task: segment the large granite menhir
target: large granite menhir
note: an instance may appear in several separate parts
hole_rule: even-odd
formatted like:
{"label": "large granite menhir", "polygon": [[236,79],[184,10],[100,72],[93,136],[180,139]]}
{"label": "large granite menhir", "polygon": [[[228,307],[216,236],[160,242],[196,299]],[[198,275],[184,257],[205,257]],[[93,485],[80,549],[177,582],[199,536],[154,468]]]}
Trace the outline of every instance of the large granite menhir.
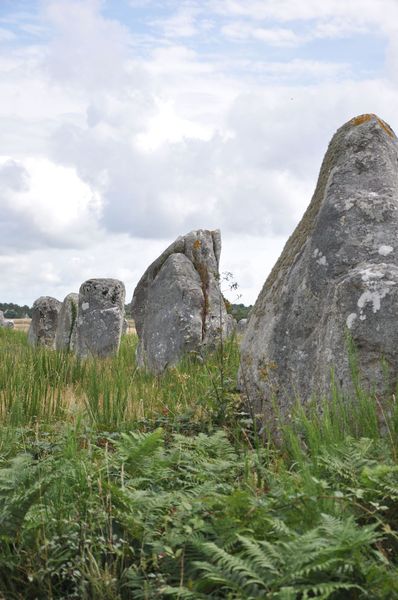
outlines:
{"label": "large granite menhir", "polygon": [[[273,427],[274,417],[272,406],[274,401],[283,420],[288,419],[293,405],[298,398],[304,405],[312,397],[319,398],[330,395],[331,373],[333,369],[336,384],[348,397],[354,395],[347,350],[347,333],[356,347],[362,386],[382,395],[388,386],[396,385],[398,370],[398,140],[389,126],[375,115],[362,115],[351,120],[338,130],[331,142],[323,162],[314,196],[304,216],[287,243],[271,274],[266,281],[252,312],[241,348],[240,383],[256,413],[261,413],[266,423]],[[389,369],[389,376],[383,375],[382,357]]]}
{"label": "large granite menhir", "polygon": [[85,358],[93,356],[106,357],[116,354],[119,348],[123,328],[124,318],[125,288],[121,281],[113,279],[90,279],[82,284],[79,291],[79,301],[77,321],[75,352],[79,358]]}
{"label": "large granite menhir", "polygon": [[29,344],[35,347],[45,347],[55,349],[55,338],[57,329],[59,314],[61,309],[62,303],[50,296],[42,296],[34,302],[32,310],[32,317],[28,335],[28,340]]}
{"label": "large granite menhir", "polygon": [[64,300],[59,315],[55,339],[55,347],[57,351],[74,351],[76,343],[77,319],[79,296],[77,293],[69,293]]}
{"label": "large granite menhir", "polygon": [[138,364],[147,368],[154,373],[161,373],[165,368],[176,364],[186,353],[214,347],[222,336],[229,335],[231,328],[231,319],[227,314],[219,283],[219,263],[221,248],[221,236],[219,231],[196,230],[178,238],[151,264],[140,280],[134,292],[131,309],[139,339],[137,354]]}

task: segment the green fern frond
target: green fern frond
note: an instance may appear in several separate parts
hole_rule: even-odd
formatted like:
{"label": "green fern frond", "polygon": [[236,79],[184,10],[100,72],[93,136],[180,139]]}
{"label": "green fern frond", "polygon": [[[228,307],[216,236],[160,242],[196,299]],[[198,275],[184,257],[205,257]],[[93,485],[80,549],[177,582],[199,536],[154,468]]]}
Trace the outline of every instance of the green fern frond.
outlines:
{"label": "green fern frond", "polygon": [[[325,582],[323,583],[315,584],[307,586],[295,586],[294,588],[296,596],[294,596],[303,600],[308,600],[312,598],[316,598],[319,600],[328,600],[335,592],[339,592],[353,590],[364,592],[363,588],[359,585],[341,582]],[[279,596],[275,594],[275,598],[279,598]]]}
{"label": "green fern frond", "polygon": [[178,600],[205,600],[210,597],[206,594],[202,594],[196,591],[195,592],[191,591],[185,587],[180,587],[166,586],[161,589],[161,593],[166,596],[170,596]]}
{"label": "green fern frond", "polygon": [[211,582],[230,586],[236,590],[242,590],[246,587],[255,585],[263,589],[266,587],[266,583],[259,573],[253,567],[252,562],[240,556],[227,553],[224,549],[220,548],[215,544],[211,542],[202,543],[201,550],[210,558],[211,563],[201,561],[195,562],[195,566],[203,573],[206,580]]}
{"label": "green fern frond", "polygon": [[264,541],[260,542],[256,542],[246,537],[237,534],[237,538],[241,543],[244,549],[244,557],[251,561],[255,568],[260,570],[260,572],[269,571],[274,574],[278,574],[279,570],[276,563],[280,561],[280,556],[273,545]]}
{"label": "green fern frond", "polygon": [[41,496],[55,478],[51,471],[46,472],[43,464],[41,472],[30,455],[23,454],[15,457],[11,460],[9,466],[0,470],[0,499],[1,503],[0,514],[0,530],[3,535],[12,537],[18,532],[30,508],[39,500]]}
{"label": "green fern frond", "polygon": [[134,432],[128,433],[122,433],[120,441],[115,442],[118,451],[118,455],[122,461],[126,464],[126,466],[135,470],[139,470],[143,462],[157,453],[163,446],[163,433],[161,429],[158,429],[151,433],[140,433]]}

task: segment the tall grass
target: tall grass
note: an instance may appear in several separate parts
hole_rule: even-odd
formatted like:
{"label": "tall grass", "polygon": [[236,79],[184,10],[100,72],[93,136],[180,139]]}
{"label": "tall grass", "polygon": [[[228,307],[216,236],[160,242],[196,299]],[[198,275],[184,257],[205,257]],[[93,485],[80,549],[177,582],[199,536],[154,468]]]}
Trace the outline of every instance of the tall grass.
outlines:
{"label": "tall grass", "polygon": [[137,370],[134,358],[136,337],[126,335],[117,358],[79,362],[73,355],[29,348],[24,334],[0,329],[0,596],[11,600],[60,599],[104,600],[209,598],[234,600],[328,598],[337,600],[388,599],[398,597],[398,511],[397,412],[393,395],[380,407],[376,398],[357,387],[355,397],[346,398],[334,387],[331,399],[293,410],[292,422],[282,430],[283,445],[261,444],[252,421],[241,405],[235,385],[239,354],[236,340],[225,342],[223,349],[205,358],[193,354],[159,378]]}
{"label": "tall grass", "polygon": [[[385,388],[386,392],[383,396],[371,390],[364,388],[361,384],[361,373],[358,363],[357,352],[352,340],[348,339],[347,349],[352,383],[352,392],[343,391],[336,383],[333,370],[331,374],[331,380],[330,393],[328,397],[314,398],[305,406],[298,401],[292,411],[292,421],[287,425],[282,425],[282,438],[286,446],[296,446],[295,454],[304,450],[315,457],[323,446],[342,443],[347,438],[359,438],[364,437],[376,440],[383,439],[390,445],[390,451],[396,460],[398,459],[398,408],[395,389],[388,389],[388,373],[385,371]],[[381,366],[383,362],[381,357]]]}
{"label": "tall grass", "polygon": [[43,425],[60,421],[71,421],[78,415],[85,420],[87,426],[109,431],[130,428],[148,422],[156,425],[166,421],[178,427],[181,420],[189,419],[193,426],[196,421],[211,420],[215,412],[221,417],[225,401],[226,385],[233,388],[238,361],[238,350],[235,341],[227,343],[222,357],[224,382],[220,382],[220,354],[216,353],[207,359],[204,365],[201,356],[192,355],[185,358],[178,368],[170,369],[161,377],[154,377],[136,368],[135,360],[136,336],[124,336],[119,354],[115,357],[104,360],[91,359],[81,362],[71,353],[58,353],[42,348],[35,349],[28,346],[25,333],[0,329],[0,344],[2,359],[0,365],[0,423],[5,426],[31,426],[36,423]]}

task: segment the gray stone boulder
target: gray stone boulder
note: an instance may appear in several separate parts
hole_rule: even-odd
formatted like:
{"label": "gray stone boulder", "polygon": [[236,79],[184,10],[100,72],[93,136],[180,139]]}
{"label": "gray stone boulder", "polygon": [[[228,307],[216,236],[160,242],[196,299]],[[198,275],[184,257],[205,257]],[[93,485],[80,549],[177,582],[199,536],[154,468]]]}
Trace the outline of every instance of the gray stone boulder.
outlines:
{"label": "gray stone boulder", "polygon": [[246,318],[241,318],[237,323],[236,327],[236,331],[238,335],[243,335],[245,332],[247,328],[248,319]]}
{"label": "gray stone boulder", "polygon": [[5,318],[4,315],[3,311],[0,311],[0,327],[3,328],[14,328],[14,322],[11,320]]}
{"label": "gray stone boulder", "polygon": [[75,351],[79,358],[86,358],[91,356],[106,357],[114,355],[118,352],[123,328],[124,316],[125,288],[123,282],[113,279],[90,279],[82,284],[79,291],[79,303],[77,321],[77,327]]}
{"label": "gray stone boulder", "polygon": [[129,328],[129,324],[126,318],[124,318],[123,321],[122,331],[122,335],[126,335],[128,332]]}
{"label": "gray stone boulder", "polygon": [[[348,400],[354,392],[347,348],[349,338],[356,348],[361,385],[382,395],[388,387],[396,384],[398,369],[398,141],[390,127],[375,115],[363,115],[350,121],[337,131],[330,144],[322,165],[316,190],[308,209],[287,243],[279,259],[265,283],[252,312],[241,348],[240,385],[253,408],[272,428],[274,415],[272,407],[274,401],[283,420],[288,419],[293,405],[298,398],[304,405],[312,397],[330,396],[332,371],[335,383]],[[388,377],[383,373],[382,358],[389,369]]]}
{"label": "gray stone boulder", "polygon": [[77,319],[79,296],[77,293],[69,293],[64,300],[59,315],[55,339],[55,348],[59,351],[73,351],[75,347],[76,343]]}
{"label": "gray stone boulder", "polygon": [[202,342],[203,330],[202,314],[203,304],[203,296],[201,280],[191,261],[183,254],[172,254],[166,260],[162,268],[152,284],[147,304],[147,313],[148,317],[141,331],[141,336],[137,351],[138,364],[156,373],[164,370],[167,366],[176,364],[186,352],[198,350]]}
{"label": "gray stone boulder", "polygon": [[32,310],[32,317],[28,333],[28,343],[35,347],[47,347],[55,350],[55,339],[59,315],[61,309],[62,303],[52,297],[44,296],[39,298],[34,302]]}
{"label": "gray stone boulder", "polygon": [[219,263],[221,248],[221,236],[219,231],[197,230],[180,237],[167,248],[149,267],[140,280],[134,292],[131,309],[139,339],[137,354],[138,365],[146,367],[154,373],[161,373],[167,366],[174,365],[188,352],[214,348],[222,337],[231,334],[231,320],[227,314],[219,283]]}

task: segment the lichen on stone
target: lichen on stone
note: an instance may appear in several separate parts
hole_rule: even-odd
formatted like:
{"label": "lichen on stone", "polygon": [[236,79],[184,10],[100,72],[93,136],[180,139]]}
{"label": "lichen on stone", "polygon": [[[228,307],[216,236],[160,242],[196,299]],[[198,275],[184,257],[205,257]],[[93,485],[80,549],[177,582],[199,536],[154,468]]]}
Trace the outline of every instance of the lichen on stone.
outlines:
{"label": "lichen on stone", "polygon": [[362,114],[351,119],[350,123],[354,126],[358,126],[373,119],[376,116],[373,114]]}
{"label": "lichen on stone", "polygon": [[396,137],[395,134],[390,126],[376,115],[372,113],[360,115],[351,119],[350,124],[354,126],[358,126],[373,120],[377,122],[387,134],[389,137],[394,138]]}
{"label": "lichen on stone", "polygon": [[[259,296],[259,300],[265,297],[265,290],[269,290],[273,286],[273,296],[277,301],[279,288],[279,284],[282,274],[289,269],[300,255],[304,247],[307,240],[313,231],[319,211],[333,177],[334,168],[337,163],[345,137],[352,126],[358,126],[371,121],[375,120],[391,138],[397,138],[390,126],[381,119],[376,114],[364,114],[355,117],[339,128],[330,143],[326,154],[322,164],[316,188],[311,201],[301,221],[288,240],[280,256],[270,274],[264,284],[263,291]],[[265,306],[258,305],[256,310],[256,314],[264,314]]]}

